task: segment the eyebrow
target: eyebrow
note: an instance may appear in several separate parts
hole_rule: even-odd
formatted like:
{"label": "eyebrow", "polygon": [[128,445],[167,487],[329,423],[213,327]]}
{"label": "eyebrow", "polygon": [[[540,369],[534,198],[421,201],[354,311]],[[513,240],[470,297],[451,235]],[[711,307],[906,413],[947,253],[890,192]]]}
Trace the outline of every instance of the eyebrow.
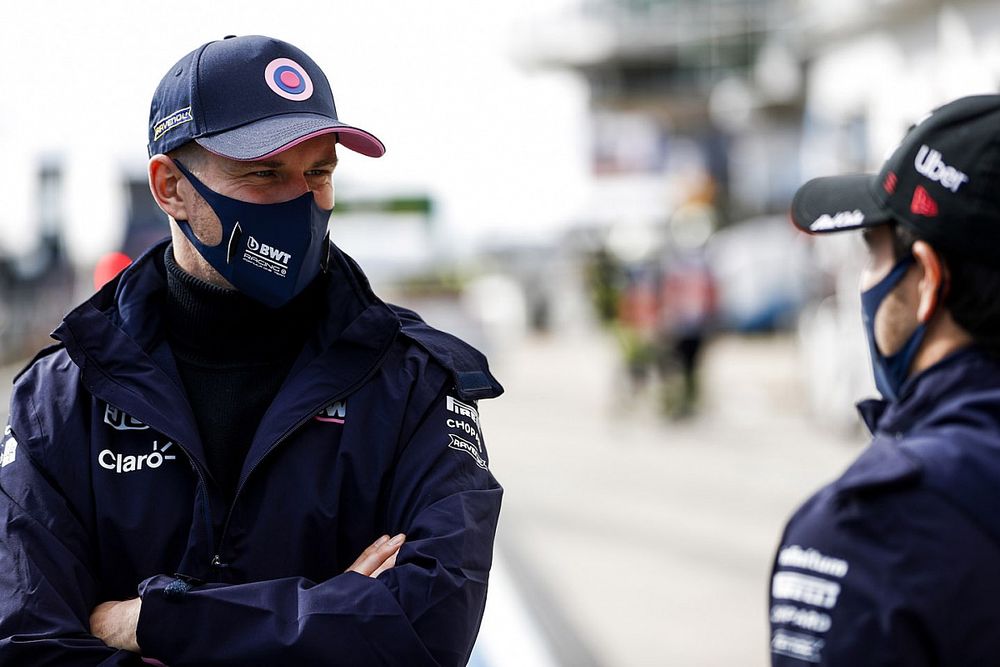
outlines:
{"label": "eyebrow", "polygon": [[[279,169],[287,165],[282,160],[260,160],[258,161],[249,161],[240,163],[240,170],[257,168]],[[312,169],[322,167],[335,167],[338,163],[338,158],[335,156],[321,159],[313,163],[310,167]]]}
{"label": "eyebrow", "polygon": [[312,168],[323,167],[335,167],[339,161],[336,155],[328,158],[322,159],[312,164]]}

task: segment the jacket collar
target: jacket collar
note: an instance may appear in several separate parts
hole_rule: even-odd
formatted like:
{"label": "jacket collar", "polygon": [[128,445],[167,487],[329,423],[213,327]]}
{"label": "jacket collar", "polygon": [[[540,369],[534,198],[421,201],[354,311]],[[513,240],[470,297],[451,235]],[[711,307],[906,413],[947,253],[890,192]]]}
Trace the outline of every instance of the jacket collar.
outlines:
{"label": "jacket collar", "polygon": [[1000,365],[980,348],[973,345],[958,350],[908,380],[902,387],[899,401],[894,402],[881,399],[869,399],[859,402],[856,407],[864,423],[872,434],[884,433],[898,436],[903,435],[931,419],[947,405],[948,399],[960,391],[966,394],[977,389],[997,388],[1000,375]]}
{"label": "jacket collar", "polygon": [[[163,338],[160,311],[167,290],[163,257],[168,240],[154,246],[90,299],[71,311],[52,335],[64,344],[68,354],[80,369],[83,383],[94,396],[111,404],[181,444],[207,470],[203,446],[170,353]],[[321,410],[325,401],[347,393],[377,370],[401,326],[396,314],[374,295],[365,276],[351,259],[333,245],[324,314],[316,334],[308,341],[274,402],[266,412],[248,454],[245,472],[279,439],[313,411]]]}

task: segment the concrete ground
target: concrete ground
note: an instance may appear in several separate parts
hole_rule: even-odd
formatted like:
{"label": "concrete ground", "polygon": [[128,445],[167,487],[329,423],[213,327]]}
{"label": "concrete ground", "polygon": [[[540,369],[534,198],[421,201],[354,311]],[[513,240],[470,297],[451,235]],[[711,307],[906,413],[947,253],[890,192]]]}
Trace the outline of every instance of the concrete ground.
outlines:
{"label": "concrete ground", "polygon": [[539,602],[540,624],[551,628],[566,665],[764,666],[768,661],[767,594],[771,558],[786,517],[815,489],[838,474],[864,445],[862,433],[849,437],[824,432],[808,418],[796,366],[797,357],[792,338],[723,338],[710,345],[704,361],[704,408],[694,419],[674,424],[658,416],[649,399],[629,397],[619,376],[615,343],[595,332],[530,340],[505,352],[495,369],[508,391],[502,398],[479,404],[492,468],[506,489],[498,545],[509,562],[516,564],[527,596]]}

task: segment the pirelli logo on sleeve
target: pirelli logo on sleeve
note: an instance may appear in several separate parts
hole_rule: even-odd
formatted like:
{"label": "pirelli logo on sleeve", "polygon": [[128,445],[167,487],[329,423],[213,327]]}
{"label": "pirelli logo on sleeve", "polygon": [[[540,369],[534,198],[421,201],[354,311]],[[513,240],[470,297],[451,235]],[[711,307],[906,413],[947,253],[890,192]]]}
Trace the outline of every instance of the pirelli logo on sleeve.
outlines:
{"label": "pirelli logo on sleeve", "polygon": [[446,405],[448,410],[462,417],[468,418],[474,422],[476,427],[480,429],[479,416],[477,409],[450,396],[446,398]]}
{"label": "pirelli logo on sleeve", "polygon": [[449,439],[448,448],[469,454],[480,468],[488,469],[488,462],[486,452],[483,444],[478,411],[475,407],[448,396],[446,400],[446,408],[448,413],[445,424],[448,430]]}

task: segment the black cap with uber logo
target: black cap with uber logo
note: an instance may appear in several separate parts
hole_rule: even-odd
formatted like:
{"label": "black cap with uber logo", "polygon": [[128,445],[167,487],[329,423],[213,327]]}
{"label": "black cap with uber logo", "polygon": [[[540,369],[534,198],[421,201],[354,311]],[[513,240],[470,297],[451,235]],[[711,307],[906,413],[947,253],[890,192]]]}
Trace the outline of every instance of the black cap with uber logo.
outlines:
{"label": "black cap with uber logo", "polygon": [[935,110],[909,131],[878,173],[824,177],[811,180],[799,189],[792,202],[791,215],[794,224],[804,231],[816,234],[844,231],[895,222],[905,225],[934,247],[977,262],[1000,267],[1000,95],[981,95],[958,99]]}

